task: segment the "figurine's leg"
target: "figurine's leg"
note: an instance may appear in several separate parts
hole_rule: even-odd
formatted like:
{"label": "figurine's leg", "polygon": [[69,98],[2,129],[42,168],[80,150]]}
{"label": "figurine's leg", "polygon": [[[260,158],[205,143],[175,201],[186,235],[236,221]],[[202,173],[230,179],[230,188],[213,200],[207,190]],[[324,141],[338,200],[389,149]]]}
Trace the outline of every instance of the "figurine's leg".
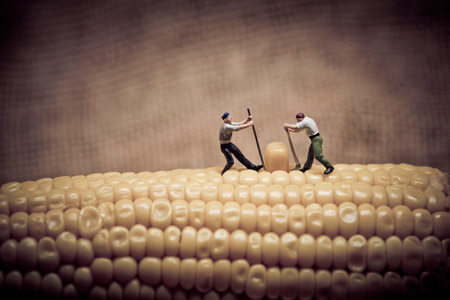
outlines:
{"label": "figurine's leg", "polygon": [[247,159],[245,157],[242,153],[239,148],[232,143],[230,143],[230,149],[231,151],[239,162],[241,162],[246,168],[250,169],[254,169],[255,167],[256,166]]}
{"label": "figurine's leg", "polygon": [[315,159],[316,159],[326,168],[328,168],[332,166],[332,164],[323,156],[322,149],[323,138],[320,136],[316,137],[312,140],[312,144]]}
{"label": "figurine's leg", "polygon": [[221,150],[225,157],[227,161],[227,163],[222,172],[222,175],[233,166],[234,162],[233,158],[231,154],[230,148],[230,144],[221,144]]}
{"label": "figurine's leg", "polygon": [[319,137],[315,137],[312,141],[312,144],[315,158],[324,166],[325,166],[326,170],[325,169],[324,174],[328,174],[332,172],[334,168],[330,162],[323,156],[322,149],[322,145],[323,141],[322,137],[318,136]]}
{"label": "figurine's leg", "polygon": [[312,166],[314,158],[314,152],[313,145],[311,142],[311,144],[308,151],[307,161],[305,163],[302,169],[299,170],[304,172],[310,169]]}

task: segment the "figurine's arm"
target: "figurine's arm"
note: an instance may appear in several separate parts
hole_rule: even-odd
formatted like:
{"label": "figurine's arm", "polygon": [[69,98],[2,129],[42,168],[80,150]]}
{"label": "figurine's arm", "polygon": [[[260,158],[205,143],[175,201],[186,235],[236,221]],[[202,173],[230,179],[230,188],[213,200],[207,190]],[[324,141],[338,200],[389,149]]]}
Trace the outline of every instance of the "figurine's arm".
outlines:
{"label": "figurine's arm", "polygon": [[238,128],[239,130],[247,128],[253,126],[251,125],[255,125],[254,124],[252,120],[248,121],[246,119],[246,122],[244,122],[239,125],[238,124]]}
{"label": "figurine's arm", "polygon": [[241,125],[246,124],[251,121],[252,121],[252,116],[251,115],[249,116],[244,120],[238,123]]}
{"label": "figurine's arm", "polygon": [[301,130],[295,125],[297,124],[293,124],[285,123],[284,126],[283,126],[286,131],[294,132],[298,132]]}

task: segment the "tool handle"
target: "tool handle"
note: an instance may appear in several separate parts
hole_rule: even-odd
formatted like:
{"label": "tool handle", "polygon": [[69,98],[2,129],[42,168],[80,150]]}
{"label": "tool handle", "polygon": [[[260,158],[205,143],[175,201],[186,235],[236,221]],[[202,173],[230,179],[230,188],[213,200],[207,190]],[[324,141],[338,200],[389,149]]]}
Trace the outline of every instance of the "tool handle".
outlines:
{"label": "tool handle", "polygon": [[[263,155],[262,155],[259,143],[256,132],[254,125],[252,125],[252,127],[254,135],[258,150],[262,165],[263,165],[264,170],[266,169],[265,167],[264,158],[263,160]],[[250,110],[248,107],[247,110],[249,116],[251,115]]]}
{"label": "tool handle", "polygon": [[294,160],[298,166],[299,162],[299,161],[293,146],[289,131],[286,131],[288,138],[291,150],[293,155]]}

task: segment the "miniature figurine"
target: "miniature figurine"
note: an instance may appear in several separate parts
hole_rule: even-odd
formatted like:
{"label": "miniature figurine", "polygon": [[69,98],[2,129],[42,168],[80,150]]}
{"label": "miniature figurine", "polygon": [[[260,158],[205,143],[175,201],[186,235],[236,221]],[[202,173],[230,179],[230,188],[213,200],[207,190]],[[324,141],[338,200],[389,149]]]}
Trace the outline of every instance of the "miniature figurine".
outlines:
{"label": "miniature figurine", "polygon": [[221,126],[219,134],[219,138],[221,150],[225,157],[227,161],[227,163],[222,172],[222,175],[233,166],[234,162],[232,155],[233,154],[239,162],[240,162],[248,169],[259,171],[264,165],[255,165],[248,160],[242,153],[237,146],[234,145],[231,141],[233,131],[238,131],[252,126],[253,124],[252,116],[250,115],[244,120],[240,122],[232,122],[232,118],[228,112],[225,112],[222,117],[225,123]]}
{"label": "miniature figurine", "polygon": [[323,174],[328,174],[332,172],[334,168],[330,162],[323,156],[322,152],[322,148],[323,138],[320,136],[318,128],[315,122],[312,118],[306,116],[302,113],[297,113],[296,118],[298,123],[294,124],[284,123],[284,129],[289,132],[298,132],[303,130],[307,130],[305,132],[309,137],[311,141],[311,144],[309,148],[307,160],[304,165],[300,170],[300,171],[304,172],[310,169],[312,165],[314,158],[318,160],[326,169]]}

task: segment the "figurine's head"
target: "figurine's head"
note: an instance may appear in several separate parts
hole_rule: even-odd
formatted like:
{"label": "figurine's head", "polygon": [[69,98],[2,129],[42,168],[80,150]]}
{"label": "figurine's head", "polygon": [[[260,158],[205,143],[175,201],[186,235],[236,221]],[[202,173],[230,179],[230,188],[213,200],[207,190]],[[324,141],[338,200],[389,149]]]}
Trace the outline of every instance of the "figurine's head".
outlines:
{"label": "figurine's head", "polygon": [[304,114],[300,112],[300,114],[299,112],[296,116],[297,121],[300,122],[305,118],[305,115]]}
{"label": "figurine's head", "polygon": [[223,119],[225,123],[231,122],[232,118],[228,112],[225,112],[222,117],[222,119]]}

